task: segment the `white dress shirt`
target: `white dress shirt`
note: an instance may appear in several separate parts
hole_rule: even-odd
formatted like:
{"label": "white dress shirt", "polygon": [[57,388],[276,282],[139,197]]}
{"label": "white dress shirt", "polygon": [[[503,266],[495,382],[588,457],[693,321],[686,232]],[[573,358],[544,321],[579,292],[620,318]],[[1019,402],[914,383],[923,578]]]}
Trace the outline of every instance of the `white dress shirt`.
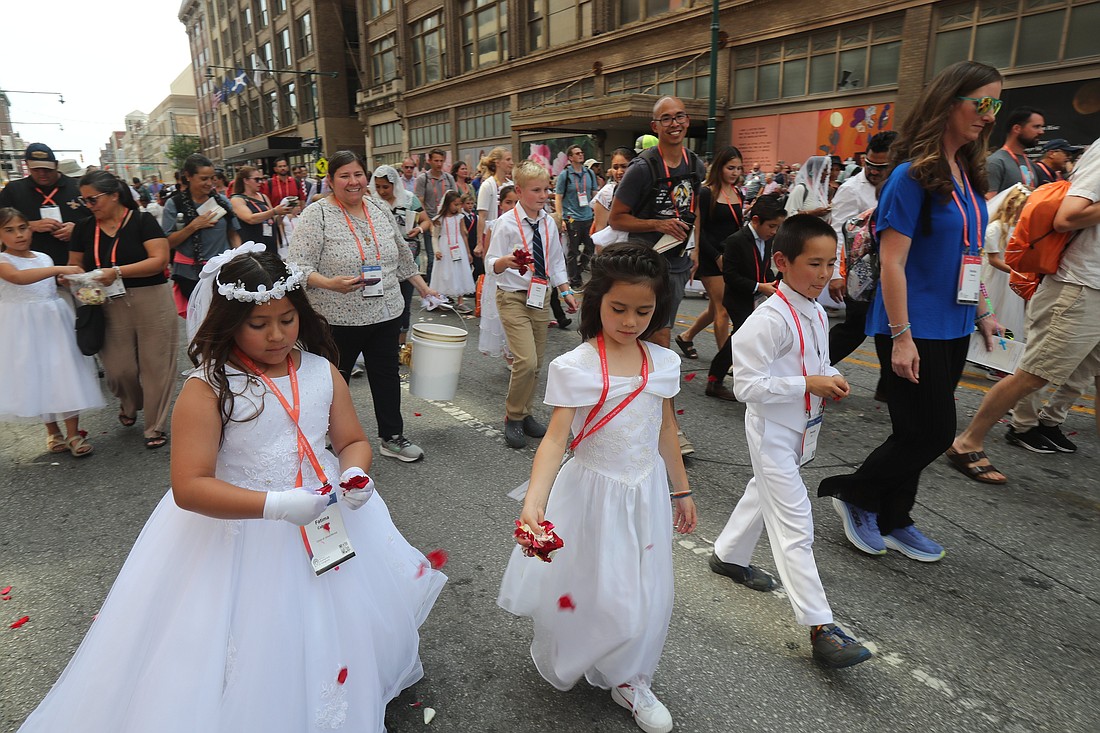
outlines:
{"label": "white dress shirt", "polygon": [[[485,258],[486,269],[495,272],[495,262],[502,257],[511,254],[518,248],[524,248],[524,241],[529,252],[533,246],[531,220],[537,226],[542,240],[547,275],[551,286],[556,288],[568,282],[564,252],[556,224],[547,221],[548,216],[544,210],[540,210],[535,217],[528,217],[520,203],[513,210],[498,217],[494,223],[489,248]],[[523,276],[514,268],[508,268],[497,275],[497,287],[507,291],[528,291],[533,275],[533,264]],[[522,230],[517,226],[517,218]]]}
{"label": "white dress shirt", "polygon": [[839,267],[845,256],[843,228],[847,221],[876,206],[877,200],[875,193],[875,186],[868,181],[862,169],[858,174],[846,180],[837,190],[832,201],[832,216],[831,223],[838,236],[836,253],[837,259],[833,279],[840,279]]}

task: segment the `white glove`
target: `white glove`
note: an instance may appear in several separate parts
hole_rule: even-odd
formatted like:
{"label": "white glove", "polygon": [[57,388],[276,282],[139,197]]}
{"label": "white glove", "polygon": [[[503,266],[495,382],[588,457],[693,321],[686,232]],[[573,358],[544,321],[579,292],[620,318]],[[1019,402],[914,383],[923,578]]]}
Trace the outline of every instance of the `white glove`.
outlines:
{"label": "white glove", "polygon": [[[361,468],[353,467],[342,472],[339,482],[344,501],[350,509],[355,510],[363,506],[371,497],[375,490],[375,483]],[[350,480],[357,477],[364,477],[368,480],[364,488],[349,488],[345,486]]]}
{"label": "white glove", "polygon": [[297,488],[286,491],[267,492],[263,513],[263,518],[269,520],[284,520],[296,525],[302,526],[307,524],[319,516],[325,509],[329,502],[329,496],[323,495],[301,488]]}

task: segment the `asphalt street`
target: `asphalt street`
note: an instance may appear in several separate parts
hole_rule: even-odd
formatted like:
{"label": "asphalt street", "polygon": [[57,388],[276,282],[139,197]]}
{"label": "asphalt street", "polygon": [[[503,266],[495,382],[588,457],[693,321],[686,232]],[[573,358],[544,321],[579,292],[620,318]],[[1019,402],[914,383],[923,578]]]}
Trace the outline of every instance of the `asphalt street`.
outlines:
{"label": "asphalt street", "polygon": [[[992,459],[1012,480],[1006,487],[979,486],[938,460],[924,475],[915,515],[920,527],[949,550],[943,562],[922,565],[894,552],[876,559],[851,548],[828,501],[814,499],[817,563],[837,620],[876,652],[875,660],[850,670],[825,672],[811,660],[807,633],[799,628],[783,591],[760,595],[711,573],[705,564],[711,546],[751,475],[743,428],[744,406],[704,397],[706,369],[716,347],[710,334],[695,339],[702,359],[682,362],[685,380],[675,406],[697,452],[687,465],[701,517],[695,535],[674,538],[676,610],[654,687],[684,733],[815,731],[834,733],[1100,731],[1100,563],[1098,450],[1092,393],[1081,399],[1064,427],[1081,448],[1075,455],[1035,455],[1005,443],[1001,426],[987,445]],[[372,472],[400,530],[421,550],[446,549],[449,581],[420,634],[425,678],[391,704],[386,719],[390,732],[637,731],[626,712],[583,681],[568,693],[557,692],[540,678],[529,659],[530,622],[504,613],[495,603],[519,505],[506,494],[528,476],[535,447],[515,452],[502,442],[503,398],[508,376],[504,363],[476,352],[477,321],[471,319],[460,387],[453,402],[430,402],[405,394],[406,435],[426,450],[426,460],[412,465],[377,456]],[[0,588],[11,585],[10,600],[0,601],[0,731],[14,731],[45,694],[74,652],[151,510],[168,487],[169,452],[144,450],[139,429],[120,427],[110,407],[85,419],[96,454],[83,460],[45,454],[43,429],[24,425],[0,427]],[[818,458],[803,471],[812,491],[824,476],[851,469],[887,435],[886,407],[871,399],[878,367],[870,341],[840,367],[853,385],[852,397],[829,407]],[[957,394],[962,427],[992,382],[971,366]],[[375,430],[366,380],[353,380],[353,395],[369,435]],[[576,346],[577,332],[551,329],[550,357]],[[704,307],[704,300],[688,299],[680,311],[685,323]],[[774,569],[765,535],[754,562]],[[425,727],[423,708],[435,709],[435,719]],[[25,615],[30,620],[18,630],[8,626]]]}

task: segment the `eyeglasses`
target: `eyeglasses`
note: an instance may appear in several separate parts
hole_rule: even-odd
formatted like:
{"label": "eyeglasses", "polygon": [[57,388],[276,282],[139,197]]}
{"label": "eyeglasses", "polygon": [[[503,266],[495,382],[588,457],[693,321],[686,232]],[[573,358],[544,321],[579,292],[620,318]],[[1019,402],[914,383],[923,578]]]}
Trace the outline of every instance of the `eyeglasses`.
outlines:
{"label": "eyeglasses", "polygon": [[263,177],[251,177],[249,180],[261,182],[265,180]]}
{"label": "eyeglasses", "polygon": [[674,123],[679,124],[683,124],[688,121],[689,117],[686,112],[680,112],[674,115],[664,115],[659,118],[654,120],[656,122],[662,127],[669,127]]}
{"label": "eyeglasses", "polygon": [[86,207],[90,207],[97,203],[98,200],[104,196],[111,195],[105,192],[86,197],[77,197],[77,202]]}
{"label": "eyeglasses", "polygon": [[875,163],[868,160],[865,160],[863,164],[864,168],[881,169],[885,169],[890,166],[890,162],[884,163]]}
{"label": "eyeglasses", "polygon": [[411,165],[407,165],[402,167],[406,170],[411,170],[415,169],[415,166]]}
{"label": "eyeglasses", "polygon": [[975,103],[977,111],[980,115],[984,115],[989,114],[995,117],[1002,106],[1002,100],[988,96],[977,98],[962,96],[956,96],[957,100],[972,101]]}

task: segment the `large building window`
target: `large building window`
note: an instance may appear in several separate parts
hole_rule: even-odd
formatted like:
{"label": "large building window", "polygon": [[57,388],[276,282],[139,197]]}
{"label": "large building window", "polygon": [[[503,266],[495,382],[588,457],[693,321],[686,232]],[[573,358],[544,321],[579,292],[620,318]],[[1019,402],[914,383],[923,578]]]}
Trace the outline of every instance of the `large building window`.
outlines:
{"label": "large building window", "polygon": [[287,0],[273,0],[274,14],[276,15],[280,15],[286,12],[287,8]]}
{"label": "large building window", "polygon": [[529,0],[528,43],[531,50],[542,49],[574,41],[592,35],[592,0]]}
{"label": "large building window", "polygon": [[449,114],[445,112],[437,112],[410,118],[409,122],[410,138],[410,144],[413,149],[429,148],[449,144],[451,135],[451,128],[449,122]]}
{"label": "large building window", "polygon": [[257,26],[257,28],[262,29],[267,27],[269,23],[269,12],[267,0],[256,0],[256,11],[255,15]]}
{"label": "large building window", "polygon": [[[275,67],[272,55],[272,46],[270,42],[266,42],[259,48],[259,54],[261,65],[260,67],[269,71]],[[257,84],[261,83],[263,79],[270,78],[270,74],[258,74],[259,78]]]}
{"label": "large building window", "polygon": [[394,6],[393,0],[369,0],[369,9],[371,18],[376,18],[379,16],[392,10]]}
{"label": "large building window", "polygon": [[464,71],[469,71],[503,62],[508,60],[507,37],[507,0],[461,0],[461,34],[463,59],[462,66]]}
{"label": "large building window", "polygon": [[607,96],[642,94],[661,96],[672,95],[685,99],[698,98],[706,98],[709,93],[709,54],[704,54],[685,59],[681,59],[619,72],[606,74],[606,92]]}
{"label": "large building window", "polygon": [[460,142],[475,140],[508,137],[511,132],[511,120],[508,100],[503,98],[460,107],[457,111],[458,121],[458,133]]}
{"label": "large building window", "polygon": [[297,108],[298,110],[297,88],[295,82],[291,82],[283,85],[281,89],[280,110],[281,117],[285,125],[292,125],[297,124],[298,120]]}
{"label": "large building window", "polygon": [[242,41],[251,39],[252,33],[252,10],[249,5],[245,5],[241,12],[241,23]]}
{"label": "large building window", "polygon": [[412,54],[413,87],[440,81],[443,77],[443,71],[445,52],[445,44],[442,26],[442,13],[436,13],[414,22],[410,25]]}
{"label": "large building window", "polygon": [[545,87],[520,93],[519,98],[519,108],[525,110],[543,107],[571,104],[595,99],[595,82],[590,76],[561,86]]}
{"label": "large building window", "polygon": [[371,136],[373,147],[387,147],[396,146],[401,144],[401,129],[399,123],[395,122],[391,122],[371,126]]}
{"label": "large building window", "polygon": [[936,11],[934,47],[930,74],[934,75],[951,63],[968,59],[984,62],[1002,70],[1044,64],[1052,64],[1100,55],[1100,46],[1096,42],[1096,31],[1100,26],[1100,3],[1095,0],[982,0],[976,3],[972,1],[940,5]]}
{"label": "large building window", "polygon": [[870,22],[852,24],[780,41],[769,42],[736,49],[734,53],[734,103],[749,103],[847,91],[872,87],[897,85],[903,17],[894,14]]}
{"label": "large building window", "polygon": [[391,34],[371,43],[371,56],[374,84],[380,84],[396,78],[396,59],[395,36]]}
{"label": "large building window", "polygon": [[298,18],[296,22],[299,58],[303,57],[312,53],[314,49],[311,14],[307,12]]}
{"label": "large building window", "polygon": [[691,0],[619,0],[619,24],[624,24],[636,21],[649,19],[658,15],[692,6]]}
{"label": "large building window", "polygon": [[302,86],[301,113],[300,118],[303,120],[311,120],[317,117],[317,100],[318,92],[317,85],[315,80],[311,80]]}
{"label": "large building window", "polygon": [[270,91],[264,95],[266,117],[271,121],[270,130],[281,128],[285,123],[281,115],[281,111],[277,91]]}
{"label": "large building window", "polygon": [[276,39],[279,66],[282,68],[290,68],[293,63],[293,58],[291,45],[289,28],[285,28],[277,32]]}

